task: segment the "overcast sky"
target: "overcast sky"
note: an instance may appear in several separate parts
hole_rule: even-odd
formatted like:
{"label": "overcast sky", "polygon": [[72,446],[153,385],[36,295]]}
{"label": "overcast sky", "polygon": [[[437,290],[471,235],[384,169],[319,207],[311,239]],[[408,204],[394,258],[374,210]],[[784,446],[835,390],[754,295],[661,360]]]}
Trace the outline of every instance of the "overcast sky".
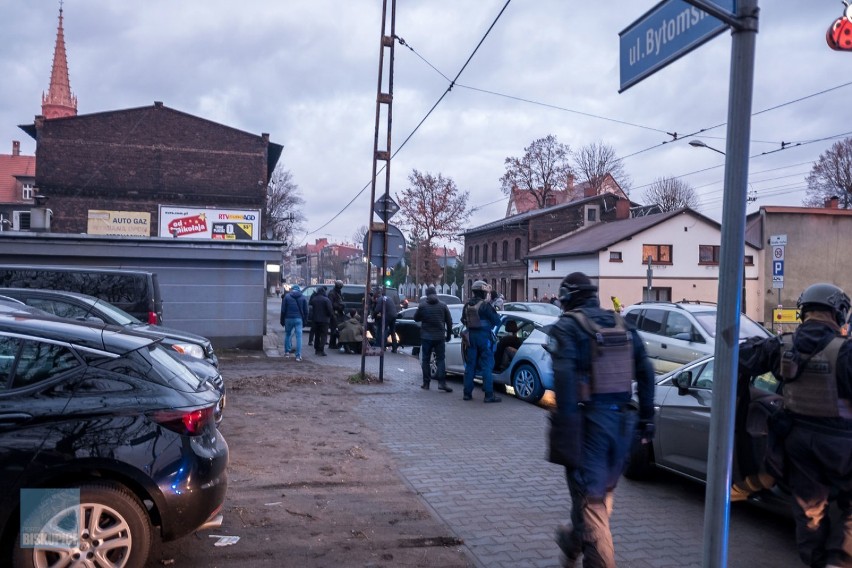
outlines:
{"label": "overcast sky", "polygon": [[[161,100],[166,106],[255,134],[266,132],[285,149],[279,164],[291,171],[305,201],[306,229],[302,243],[322,237],[350,243],[357,228],[368,223],[382,11],[382,0],[200,0],[125,2],[102,0],[65,0],[64,25],[72,92],[78,97],[78,114],[145,106]],[[391,195],[405,188],[412,169],[448,176],[470,194],[471,228],[504,217],[507,201],[499,186],[506,156],[520,156],[532,140],[551,134],[575,149],[596,141],[611,145],[621,157],[631,178],[630,197],[644,204],[643,192],[657,177],[680,177],[697,190],[702,214],[721,219],[723,155],[686,144],[697,131],[708,145],[725,150],[731,40],[728,31],[619,95],[619,33],[656,4],[650,0],[571,1],[565,0],[512,0],[453,88],[391,162]],[[852,134],[852,53],[830,51],[825,42],[826,29],[844,11],[840,0],[763,0],[757,46],[749,183],[758,200],[748,206],[750,212],[762,205],[800,205],[811,164],[835,142]],[[439,99],[505,5],[507,0],[397,0],[396,35],[415,51],[398,44],[395,49],[392,148],[395,152]],[[12,140],[21,140],[24,153],[35,153],[35,142],[16,127],[40,113],[41,95],[48,88],[58,15],[58,1],[0,0],[0,78],[0,153],[10,153]]]}

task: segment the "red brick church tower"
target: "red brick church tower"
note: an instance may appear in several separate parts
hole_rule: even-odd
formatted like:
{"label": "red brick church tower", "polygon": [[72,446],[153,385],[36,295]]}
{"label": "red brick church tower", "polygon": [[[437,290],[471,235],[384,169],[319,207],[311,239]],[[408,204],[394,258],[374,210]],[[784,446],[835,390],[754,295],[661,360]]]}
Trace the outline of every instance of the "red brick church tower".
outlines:
{"label": "red brick church tower", "polygon": [[47,119],[68,117],[77,115],[77,100],[71,91],[64,36],[62,4],[60,2],[59,20],[49,89],[47,93],[42,95],[42,115]]}

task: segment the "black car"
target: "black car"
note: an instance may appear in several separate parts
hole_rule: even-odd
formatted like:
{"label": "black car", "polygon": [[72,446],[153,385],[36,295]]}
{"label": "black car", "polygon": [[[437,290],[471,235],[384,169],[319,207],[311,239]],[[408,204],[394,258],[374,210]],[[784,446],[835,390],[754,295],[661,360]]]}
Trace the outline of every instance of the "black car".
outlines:
{"label": "black car", "polygon": [[[171,540],[220,523],[227,482],[228,446],[214,424],[219,393],[206,382],[200,380],[152,337],[103,324],[90,324],[17,313],[0,313],[0,566],[56,566],[89,561],[86,565],[141,566],[146,562],[154,528],[162,540]],[[59,496],[75,495],[70,505]]]}
{"label": "black car", "polygon": [[[345,313],[348,313],[350,309],[355,309],[358,313],[362,313],[365,294],[365,285],[361,284],[344,284],[341,291]],[[305,326],[310,325],[312,313],[310,302],[311,297],[317,290],[321,286],[325,287],[327,295],[334,287],[333,283],[326,285],[312,285],[302,288],[302,294],[308,303],[308,320],[304,322]],[[386,288],[386,295],[397,305],[401,304],[397,289]]]}
{"label": "black car", "polygon": [[[399,345],[412,347],[412,355],[418,356],[421,344],[420,333],[420,322],[413,320],[417,307],[410,307],[399,312],[396,322],[395,330],[398,337]],[[464,304],[454,304],[448,305],[454,326],[460,324]]]}
{"label": "black car", "polygon": [[0,294],[19,300],[28,305],[53,315],[64,318],[87,321],[98,321],[128,328],[137,331],[149,332],[162,336],[163,344],[180,353],[203,360],[214,366],[218,366],[218,360],[210,340],[205,337],[191,333],[162,326],[145,323],[114,305],[96,297],[80,293],[60,290],[29,288],[2,288]]}

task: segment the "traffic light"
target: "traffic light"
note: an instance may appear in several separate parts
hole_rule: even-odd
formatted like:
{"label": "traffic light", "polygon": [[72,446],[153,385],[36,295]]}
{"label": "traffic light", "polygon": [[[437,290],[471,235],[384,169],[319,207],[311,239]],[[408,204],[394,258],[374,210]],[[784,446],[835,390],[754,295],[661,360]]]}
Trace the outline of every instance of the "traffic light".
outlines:
{"label": "traffic light", "polygon": [[384,283],[386,287],[390,287],[392,284],[392,280],[390,277],[386,277]]}
{"label": "traffic light", "polygon": [[386,287],[390,287],[392,283],[391,274],[391,270],[388,268],[386,268],[385,273],[385,278],[384,283]]}

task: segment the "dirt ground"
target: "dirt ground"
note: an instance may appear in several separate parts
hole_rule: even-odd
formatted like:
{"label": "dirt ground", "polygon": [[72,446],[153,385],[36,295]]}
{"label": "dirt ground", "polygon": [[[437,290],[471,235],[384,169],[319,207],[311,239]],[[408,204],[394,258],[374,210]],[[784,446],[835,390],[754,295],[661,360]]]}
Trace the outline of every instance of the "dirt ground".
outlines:
{"label": "dirt ground", "polygon": [[[225,353],[220,362],[229,392],[221,430],[230,447],[229,484],[222,527],[173,542],[154,544],[147,568],[164,566],[213,567],[319,567],[342,566],[381,567],[417,566],[472,567],[460,544],[397,475],[395,465],[374,432],[353,411],[359,396],[380,395],[385,387],[379,383],[368,385],[369,394],[354,394],[354,386],[348,382],[348,372],[309,363],[269,359],[260,354],[242,355]],[[226,546],[214,546],[219,539],[211,535],[240,537],[237,543]]]}

